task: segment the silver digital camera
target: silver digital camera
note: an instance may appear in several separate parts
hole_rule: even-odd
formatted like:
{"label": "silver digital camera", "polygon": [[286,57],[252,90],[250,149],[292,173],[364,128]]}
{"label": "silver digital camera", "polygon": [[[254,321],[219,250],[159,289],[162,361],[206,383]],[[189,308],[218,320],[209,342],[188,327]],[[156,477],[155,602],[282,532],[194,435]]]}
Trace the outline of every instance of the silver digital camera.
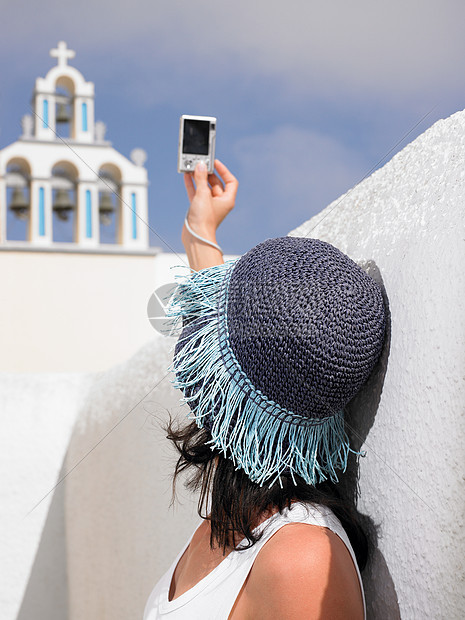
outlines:
{"label": "silver digital camera", "polygon": [[216,131],[216,117],[202,116],[182,115],[180,119],[180,124],[178,154],[178,173],[193,172],[198,162],[204,162],[210,175],[214,170]]}

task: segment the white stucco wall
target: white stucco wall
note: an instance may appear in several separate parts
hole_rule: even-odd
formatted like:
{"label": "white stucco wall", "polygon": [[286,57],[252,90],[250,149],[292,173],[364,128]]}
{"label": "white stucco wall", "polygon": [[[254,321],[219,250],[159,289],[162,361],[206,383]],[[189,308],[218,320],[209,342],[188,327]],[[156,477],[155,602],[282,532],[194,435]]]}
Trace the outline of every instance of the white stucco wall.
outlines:
{"label": "white stucco wall", "polygon": [[404,620],[430,618],[463,618],[465,607],[465,535],[463,529],[465,501],[465,234],[465,112],[459,112],[445,120],[440,120],[365,181],[289,234],[316,237],[332,243],[357,261],[373,261],[378,268],[389,299],[391,318],[391,338],[388,359],[384,359],[379,376],[353,405],[358,408],[367,456],[360,463],[361,508],[381,526],[378,552],[365,577],[369,610],[372,618],[388,620],[401,616]]}
{"label": "white stucco wall", "polygon": [[62,620],[68,616],[64,500],[64,484],[55,486],[64,474],[64,461],[77,413],[84,401],[93,378],[90,374],[66,373],[20,374],[0,373],[0,410],[2,429],[0,436],[0,617],[5,620]]}
{"label": "white stucco wall", "polygon": [[146,319],[146,305],[155,285],[155,256],[123,255],[64,252],[16,251],[0,251],[1,286],[0,323],[0,372],[73,372],[102,371],[128,358],[152,336],[153,330]]}

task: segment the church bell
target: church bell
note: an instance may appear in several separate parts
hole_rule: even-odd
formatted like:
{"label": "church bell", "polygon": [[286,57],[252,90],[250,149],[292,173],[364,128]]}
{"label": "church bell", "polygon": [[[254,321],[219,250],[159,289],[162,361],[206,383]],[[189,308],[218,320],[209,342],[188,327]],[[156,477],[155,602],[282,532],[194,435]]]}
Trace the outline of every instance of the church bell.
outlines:
{"label": "church bell", "polygon": [[26,197],[22,188],[16,187],[13,191],[12,199],[9,207],[17,218],[23,220],[27,219],[29,207],[29,202]]}
{"label": "church bell", "polygon": [[55,198],[53,204],[53,209],[59,219],[66,221],[69,219],[69,213],[75,208],[70,198],[69,192],[64,189],[57,189],[56,191]]}
{"label": "church bell", "polygon": [[71,121],[71,116],[67,105],[64,101],[60,101],[57,103],[56,120],[56,124],[62,124],[67,123]]}
{"label": "church bell", "polygon": [[111,222],[111,217],[115,209],[113,204],[111,192],[106,191],[101,193],[99,204],[99,208],[100,220],[104,225],[109,225]]}

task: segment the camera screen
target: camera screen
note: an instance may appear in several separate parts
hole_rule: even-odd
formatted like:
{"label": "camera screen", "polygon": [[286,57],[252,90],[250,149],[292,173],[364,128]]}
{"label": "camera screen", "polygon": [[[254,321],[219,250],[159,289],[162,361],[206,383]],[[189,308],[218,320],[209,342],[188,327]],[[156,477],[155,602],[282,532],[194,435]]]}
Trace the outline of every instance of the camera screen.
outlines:
{"label": "camera screen", "polygon": [[185,119],[183,129],[183,154],[191,154],[208,155],[209,139],[209,129],[210,125],[209,121]]}

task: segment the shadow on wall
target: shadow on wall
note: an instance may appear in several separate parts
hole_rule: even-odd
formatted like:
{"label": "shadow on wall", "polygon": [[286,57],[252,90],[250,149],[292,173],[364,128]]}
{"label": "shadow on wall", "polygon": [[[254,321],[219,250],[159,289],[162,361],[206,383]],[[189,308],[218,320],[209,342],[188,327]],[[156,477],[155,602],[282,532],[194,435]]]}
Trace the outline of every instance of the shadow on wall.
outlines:
{"label": "shadow on wall", "polygon": [[[68,588],[64,504],[65,488],[62,482],[55,489],[32,567],[19,612],[16,620],[65,620],[68,616]],[[57,480],[61,480],[65,471],[63,463]]]}
{"label": "shadow on wall", "polygon": [[[346,407],[346,426],[351,446],[357,451],[361,449],[373,425],[380,401],[388,362],[391,339],[391,317],[389,301],[380,272],[374,261],[370,261],[359,264],[381,287],[386,310],[387,322],[385,342],[379,359],[372,373],[362,388]],[[369,516],[364,515],[364,525],[368,534],[370,547],[367,565],[362,574],[366,600],[367,616],[368,620],[398,620],[400,616],[398,600],[394,583],[383,555],[378,547],[378,534],[379,526],[373,522]],[[350,453],[346,475],[341,481],[341,485],[348,496],[355,502],[357,502],[359,473],[358,459],[354,454]],[[380,590],[375,584],[383,583],[383,598],[380,600]]]}

